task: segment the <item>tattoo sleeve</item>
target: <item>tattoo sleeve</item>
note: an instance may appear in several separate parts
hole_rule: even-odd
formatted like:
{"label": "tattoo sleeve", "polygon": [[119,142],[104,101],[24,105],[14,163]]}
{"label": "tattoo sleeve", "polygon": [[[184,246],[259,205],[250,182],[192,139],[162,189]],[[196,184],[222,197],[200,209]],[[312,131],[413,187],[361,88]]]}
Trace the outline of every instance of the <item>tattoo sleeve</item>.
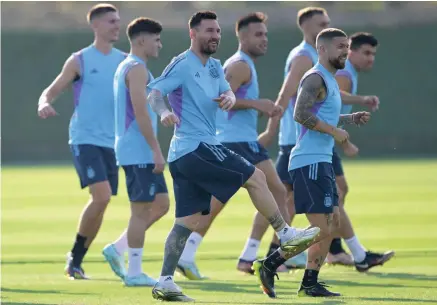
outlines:
{"label": "tattoo sleeve", "polygon": [[153,89],[150,93],[148,97],[148,101],[150,104],[154,112],[156,112],[160,117],[161,115],[161,114],[167,110],[169,110],[160,91]]}
{"label": "tattoo sleeve", "polygon": [[339,125],[350,124],[354,124],[353,115],[354,114],[347,114],[345,115],[340,115]]}
{"label": "tattoo sleeve", "polygon": [[314,129],[317,124],[319,120],[312,112],[311,110],[316,103],[320,90],[324,87],[324,83],[322,78],[317,74],[311,74],[303,81],[301,89],[298,94],[294,112],[294,117],[295,121],[309,129]]}

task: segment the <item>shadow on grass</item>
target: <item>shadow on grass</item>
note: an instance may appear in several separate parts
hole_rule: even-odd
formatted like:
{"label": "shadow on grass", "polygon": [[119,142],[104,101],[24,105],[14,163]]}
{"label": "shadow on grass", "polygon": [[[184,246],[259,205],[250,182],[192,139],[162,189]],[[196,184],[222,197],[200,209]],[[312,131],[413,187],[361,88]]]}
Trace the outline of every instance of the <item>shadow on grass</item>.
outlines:
{"label": "shadow on grass", "polygon": [[[19,289],[11,288],[1,287],[1,292],[3,293],[7,292],[12,293],[31,294],[57,294],[76,295],[90,295],[90,293],[76,292],[72,292],[56,290],[44,290],[24,289]],[[1,304],[5,304],[7,303],[3,303]]]}

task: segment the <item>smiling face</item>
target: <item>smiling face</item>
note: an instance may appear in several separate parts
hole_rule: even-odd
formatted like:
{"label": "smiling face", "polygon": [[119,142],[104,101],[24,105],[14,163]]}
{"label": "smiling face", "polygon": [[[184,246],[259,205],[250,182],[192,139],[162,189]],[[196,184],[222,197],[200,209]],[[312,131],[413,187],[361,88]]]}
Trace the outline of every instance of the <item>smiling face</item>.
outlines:
{"label": "smiling face", "polygon": [[220,43],[221,37],[221,29],[219,25],[217,20],[205,19],[200,22],[200,24],[194,28],[190,30],[190,35],[194,42],[198,47],[200,52],[206,55],[211,55],[217,52]]}
{"label": "smiling face", "polygon": [[239,34],[240,42],[244,49],[248,51],[252,56],[257,57],[262,56],[266,54],[268,45],[267,30],[265,23],[259,22],[249,24],[248,26],[241,30]]}
{"label": "smiling face", "polygon": [[328,44],[327,49],[328,62],[335,68],[338,69],[343,69],[345,66],[346,61],[348,53],[349,43],[347,37],[336,37],[332,39],[331,43]]}

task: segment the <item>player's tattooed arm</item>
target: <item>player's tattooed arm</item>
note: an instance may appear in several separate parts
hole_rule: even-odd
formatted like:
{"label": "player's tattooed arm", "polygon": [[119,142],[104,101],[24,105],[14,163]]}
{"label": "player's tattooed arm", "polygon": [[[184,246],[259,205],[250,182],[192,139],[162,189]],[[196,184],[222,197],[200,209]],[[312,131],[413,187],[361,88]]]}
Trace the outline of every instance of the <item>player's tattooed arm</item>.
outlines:
{"label": "player's tattooed arm", "polygon": [[313,114],[311,110],[317,102],[319,94],[324,87],[324,83],[322,77],[316,73],[310,75],[303,81],[301,89],[297,97],[294,113],[294,117],[295,121],[309,129],[314,130],[318,123],[319,123],[319,119]]}
{"label": "player's tattooed arm", "polygon": [[339,123],[340,125],[347,124],[363,125],[367,123],[370,119],[371,114],[368,112],[362,111],[360,112],[356,112],[351,114],[341,115],[340,116]]}
{"label": "player's tattooed arm", "polygon": [[150,104],[154,112],[155,112],[160,116],[167,111],[168,112],[170,111],[167,106],[161,92],[159,90],[153,89],[152,89],[148,97],[148,101]]}
{"label": "player's tattooed arm", "polygon": [[350,124],[354,124],[353,115],[354,114],[348,114],[344,115],[340,115],[339,124],[339,125]]}

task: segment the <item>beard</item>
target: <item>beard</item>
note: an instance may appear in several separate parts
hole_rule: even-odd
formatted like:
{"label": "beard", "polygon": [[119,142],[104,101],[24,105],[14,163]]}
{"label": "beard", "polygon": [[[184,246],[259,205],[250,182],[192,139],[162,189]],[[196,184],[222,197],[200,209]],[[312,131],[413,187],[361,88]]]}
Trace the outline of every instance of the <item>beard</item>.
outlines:
{"label": "beard", "polygon": [[337,57],[339,58],[329,59],[329,62],[335,69],[340,70],[345,68],[345,60],[342,59],[342,57]]}
{"label": "beard", "polygon": [[[213,39],[211,39],[202,45],[201,51],[203,54],[210,55],[215,54],[219,46],[219,40]],[[217,44],[217,46],[209,45],[214,42],[218,43]]]}

